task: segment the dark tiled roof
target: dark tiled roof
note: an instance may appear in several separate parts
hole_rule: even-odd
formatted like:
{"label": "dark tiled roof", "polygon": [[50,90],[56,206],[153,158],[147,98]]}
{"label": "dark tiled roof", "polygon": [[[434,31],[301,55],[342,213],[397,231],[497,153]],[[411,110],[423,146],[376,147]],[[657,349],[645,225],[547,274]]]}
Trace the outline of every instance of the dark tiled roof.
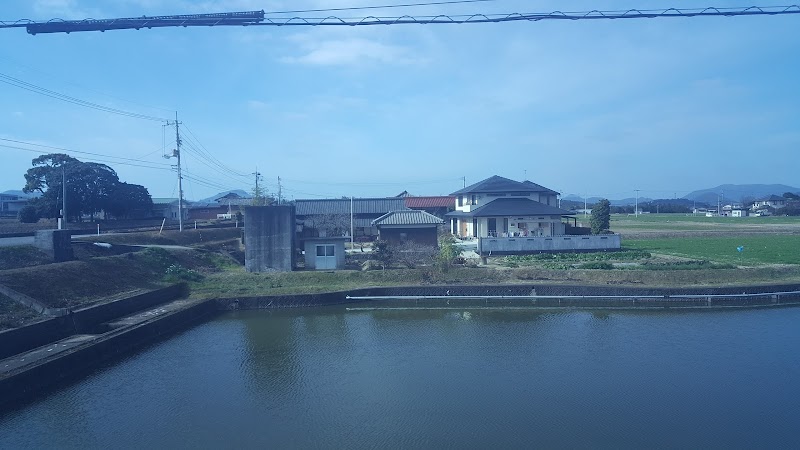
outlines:
{"label": "dark tiled roof", "polygon": [[523,182],[519,182],[496,175],[450,194],[455,195],[471,193],[498,193],[521,192],[556,192],[529,181]]}
{"label": "dark tiled roof", "polygon": [[390,225],[436,225],[444,223],[443,220],[424,211],[418,210],[405,210],[403,211],[396,211],[390,212],[372,221],[373,226]]}
{"label": "dark tiled roof", "polygon": [[512,216],[559,215],[574,215],[573,212],[565,210],[528,199],[522,198],[500,198],[467,213],[456,211],[447,214],[446,217],[489,217]]}
{"label": "dark tiled roof", "polygon": [[[351,203],[351,199],[322,199],[318,200],[295,200],[296,215],[301,216],[323,214],[350,214]],[[353,214],[384,214],[391,211],[402,210],[407,209],[403,198],[354,198],[353,205]]]}
{"label": "dark tiled roof", "polygon": [[414,209],[448,207],[455,207],[455,197],[451,196],[423,196],[415,197],[409,196],[404,198],[405,200],[405,206],[412,209]]}
{"label": "dark tiled roof", "polygon": [[527,180],[526,180],[521,183],[534,188],[535,188],[537,192],[545,192],[553,194],[561,194],[558,192],[553,190],[537,184]]}

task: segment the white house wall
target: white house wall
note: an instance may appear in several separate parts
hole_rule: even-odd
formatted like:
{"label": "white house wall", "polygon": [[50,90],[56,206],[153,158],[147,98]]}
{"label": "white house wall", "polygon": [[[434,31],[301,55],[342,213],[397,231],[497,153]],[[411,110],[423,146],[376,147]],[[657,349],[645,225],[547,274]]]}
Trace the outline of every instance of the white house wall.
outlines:
{"label": "white house wall", "polygon": [[[475,198],[475,205],[472,204],[472,194],[457,196],[455,202],[455,208],[457,211],[470,212],[497,199],[508,198],[525,198],[552,206],[557,206],[557,199],[555,195],[548,195],[544,193],[534,193],[536,192],[525,195],[514,195],[494,196],[487,194],[474,194]],[[463,205],[459,206],[459,197],[461,197]]]}

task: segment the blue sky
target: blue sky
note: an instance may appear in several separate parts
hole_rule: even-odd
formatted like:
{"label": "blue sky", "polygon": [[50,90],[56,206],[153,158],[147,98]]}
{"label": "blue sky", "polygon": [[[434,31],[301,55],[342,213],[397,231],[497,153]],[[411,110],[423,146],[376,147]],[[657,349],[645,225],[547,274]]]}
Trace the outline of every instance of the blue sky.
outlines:
{"label": "blue sky", "polygon": [[[0,73],[90,102],[148,115],[174,117],[174,110],[200,143],[184,150],[184,166],[192,177],[183,185],[187,199],[199,199],[228,188],[251,189],[256,166],[271,193],[280,175],[287,198],[394,195],[405,190],[417,195],[445,194],[495,174],[519,180],[526,178],[564,193],[617,198],[641,196],[666,198],[725,183],[781,183],[797,186],[800,143],[800,59],[800,15],[777,17],[704,18],[457,25],[305,28],[239,27],[132,30],[30,36],[22,29],[1,29]],[[0,137],[164,165],[162,124],[87,109],[0,83]],[[364,0],[294,1],[68,0],[5,0],[0,19],[102,18],[226,11],[307,9],[414,2]],[[376,15],[495,12],[548,12],[553,10],[628,9],[633,2],[565,2],[498,0],[494,2],[372,11]],[[176,177],[171,171],[111,164],[125,181],[145,185],[155,197],[177,196]],[[0,190],[21,188],[34,152],[1,147]],[[648,7],[742,6],[738,1],[649,2]],[[200,146],[233,172],[216,169],[197,154]],[[166,129],[167,150],[174,148],[174,129]],[[364,11],[342,12],[344,16],[364,16]],[[5,145],[33,148],[0,140]]]}

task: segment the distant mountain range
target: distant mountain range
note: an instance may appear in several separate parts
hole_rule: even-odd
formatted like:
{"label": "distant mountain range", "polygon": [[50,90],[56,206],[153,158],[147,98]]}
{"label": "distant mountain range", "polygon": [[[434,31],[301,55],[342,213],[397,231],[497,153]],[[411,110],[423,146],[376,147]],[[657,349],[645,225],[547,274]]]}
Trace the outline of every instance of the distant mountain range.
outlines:
{"label": "distant mountain range", "polygon": [[[749,202],[772,195],[782,196],[785,192],[800,193],[800,188],[779,184],[724,184],[716,187],[694,191],[679,199],[654,199],[646,197],[639,197],[639,203],[657,202],[662,204],[671,203],[685,204],[689,202],[701,204],[716,205],[718,200],[728,203],[741,203],[745,200]],[[609,199],[612,206],[631,206],[636,203],[635,197],[619,199]],[[563,196],[562,200],[570,204],[577,203],[582,208],[584,198],[574,194]],[[589,205],[596,203],[602,197],[591,197],[586,200]]]}
{"label": "distant mountain range", "polygon": [[800,188],[790,186],[781,184],[745,184],[741,185],[733,184],[725,184],[713,188],[698,190],[687,194],[684,198],[699,202],[703,202],[711,204],[716,204],[718,199],[725,204],[733,202],[741,203],[745,200],[748,202],[774,195],[782,196],[785,192],[800,193]]}
{"label": "distant mountain range", "polygon": [[20,190],[8,190],[1,193],[0,194],[8,195],[12,195],[19,196],[23,198],[34,198],[39,197],[40,194],[37,192],[30,193],[26,193]]}

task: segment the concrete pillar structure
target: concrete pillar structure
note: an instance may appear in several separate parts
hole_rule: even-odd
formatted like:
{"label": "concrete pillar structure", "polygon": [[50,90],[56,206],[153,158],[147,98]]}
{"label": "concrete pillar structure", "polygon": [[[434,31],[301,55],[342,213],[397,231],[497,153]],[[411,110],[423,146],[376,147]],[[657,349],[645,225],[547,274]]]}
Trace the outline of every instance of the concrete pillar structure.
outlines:
{"label": "concrete pillar structure", "polygon": [[279,272],[292,271],[295,266],[295,253],[296,249],[295,240],[296,230],[294,206],[252,206],[245,207],[244,216],[245,221],[244,234],[245,256],[245,267],[248,272]]}
{"label": "concrete pillar structure", "polygon": [[74,254],[71,245],[71,230],[40,230],[35,232],[34,239],[34,246],[48,254],[52,258],[54,262],[59,262],[68,261],[74,259]]}

